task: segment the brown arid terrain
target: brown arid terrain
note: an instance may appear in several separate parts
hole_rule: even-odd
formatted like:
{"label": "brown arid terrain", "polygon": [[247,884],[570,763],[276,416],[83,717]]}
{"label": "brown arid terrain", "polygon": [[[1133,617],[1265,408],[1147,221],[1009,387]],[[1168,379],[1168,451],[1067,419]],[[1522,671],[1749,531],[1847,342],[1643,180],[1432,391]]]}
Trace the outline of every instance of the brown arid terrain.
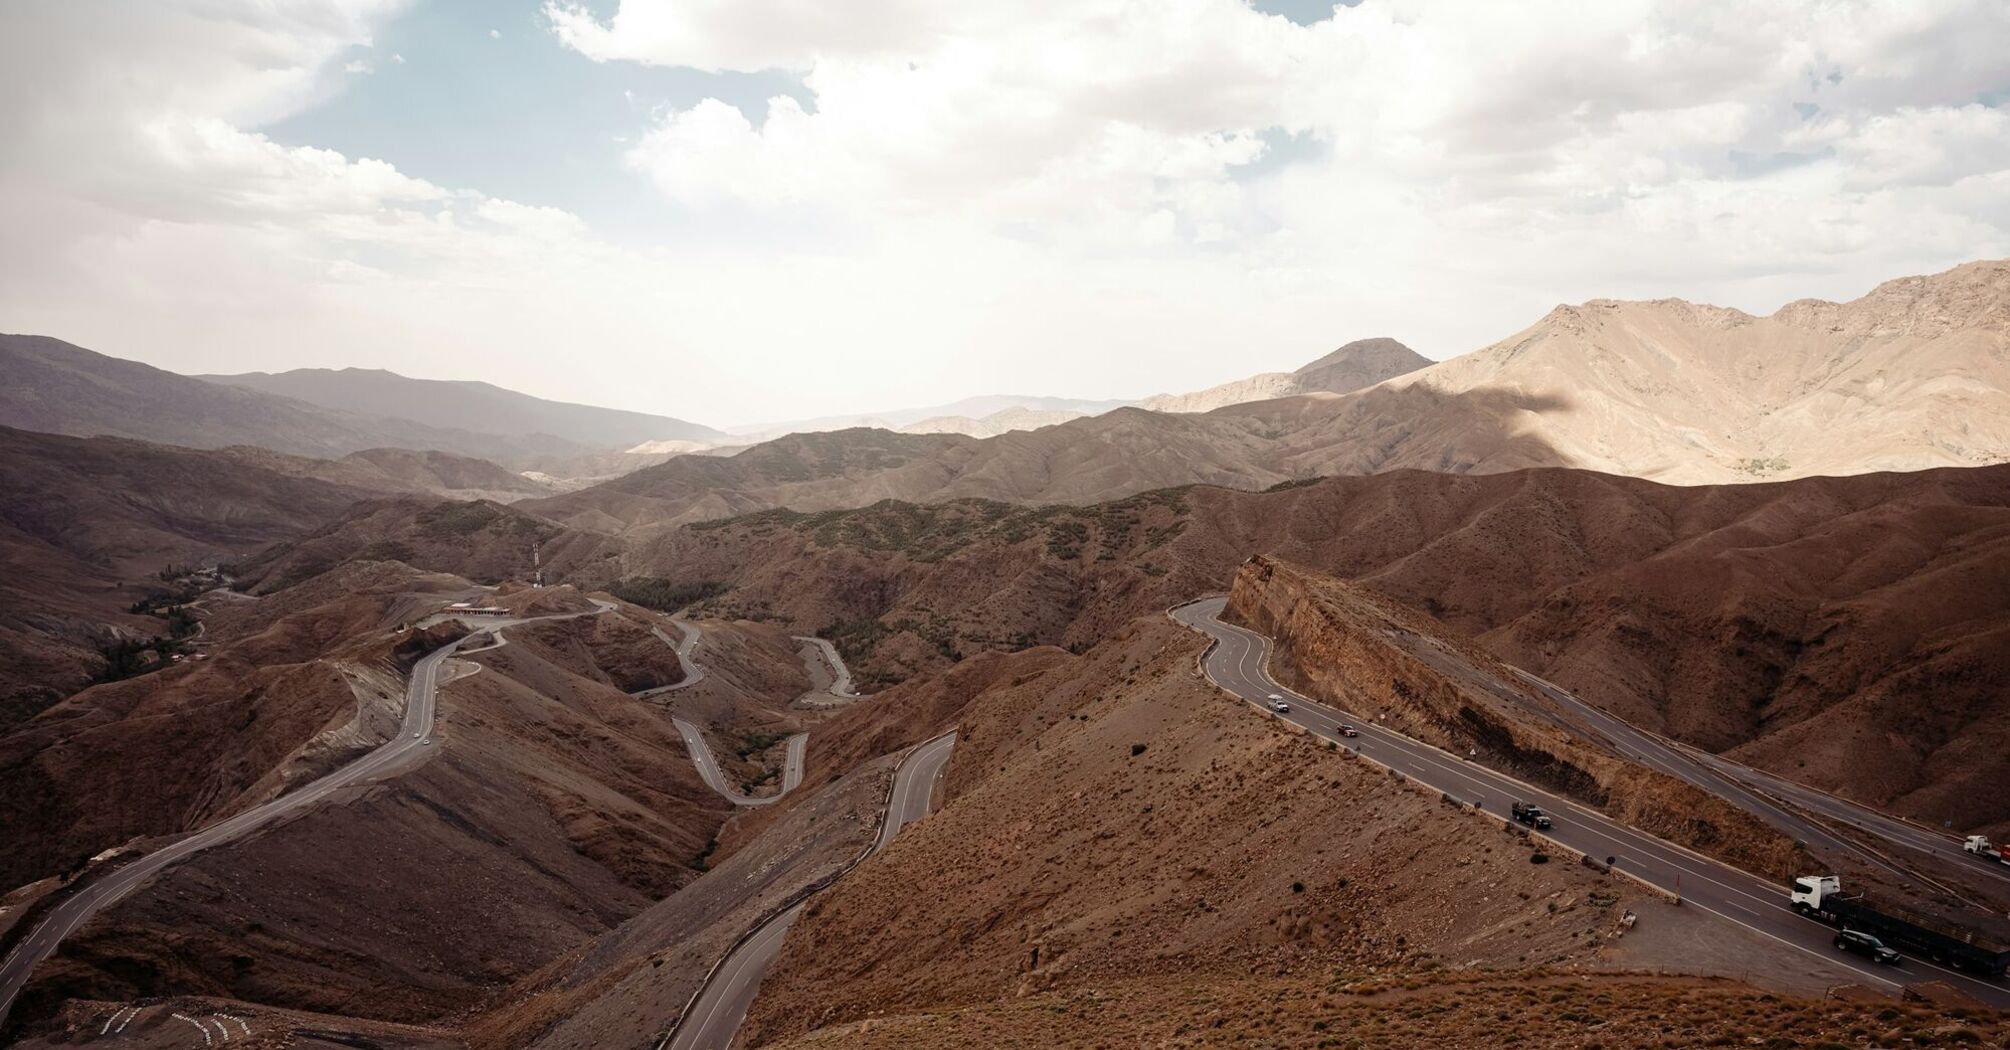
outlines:
{"label": "brown arid terrain", "polygon": [[719,861],[702,876],[615,929],[570,952],[493,997],[492,1005],[465,1026],[468,1044],[475,1047],[536,1047],[544,1050],[649,1045],[692,996],[741,931],[806,889],[841,873],[874,840],[893,765],[883,758],[860,764],[773,823],[746,847]]}
{"label": "brown arid terrain", "polygon": [[1367,589],[1260,555],[1239,569],[1229,592],[1228,617],[1275,641],[1270,670],[1295,691],[1358,711],[1404,733],[1595,806],[1631,825],[1747,870],[1785,880],[1801,871],[1803,861],[1793,842],[1744,811],[1686,783],[1581,743],[1547,707],[1540,692],[1521,684],[1511,670],[1477,646],[1450,639],[1441,624]]}
{"label": "brown arid terrain", "polygon": [[2000,1046],[2010,1039],[2010,1023],[1984,1012],[1938,1009],[1922,1004],[1871,1003],[1787,996],[1719,980],[1647,976],[1599,977],[1557,973],[1382,975],[1340,970],[1330,974],[1198,981],[1125,980],[1019,998],[881,1016],[767,1044],[775,1050],[994,1050],[1088,1050],[1109,1046],[1287,1048],[1439,1047],[1448,1050],[1492,1050],[1497,1047],[1582,1048]]}
{"label": "brown arid terrain", "polygon": [[161,579],[162,572],[233,564],[283,540],[297,540],[339,517],[359,502],[397,491],[426,506],[442,491],[496,491],[513,499],[550,490],[486,462],[447,454],[376,448],[331,461],[241,447],[199,451],[118,438],[77,438],[0,428],[0,558],[8,569],[0,583],[0,727],[18,720],[88,684],[106,665],[100,650],[114,640],[146,638],[170,631],[164,619],[136,607],[143,604],[158,613],[189,598],[185,580]]}
{"label": "brown arid terrain", "polygon": [[[1691,925],[1711,920],[1669,904],[1629,881],[1571,863],[1531,864],[1528,842],[1489,820],[1298,733],[1201,683],[1193,672],[1201,640],[1156,615],[1133,622],[1080,657],[1049,648],[975,659],[989,669],[952,689],[903,685],[829,723],[825,738],[890,744],[956,723],[960,739],[945,783],[943,808],[814,902],[792,930],[742,1033],[747,1045],[871,1045],[884,1024],[894,1046],[977,1039],[972,1023],[998,1022],[1000,1045],[1036,1045],[1041,1038],[1088,1039],[1090,1027],[1107,1018],[1102,1036],[1255,1040],[1255,1045],[1298,1046],[1288,1033],[1331,1017],[1279,1006],[1279,995],[1229,995],[1229,989],[1310,989],[1310,1010],[1335,1009],[1348,992],[1445,1003],[1470,986],[1505,995],[1516,979],[1604,1008],[1596,1027],[1624,1000],[1644,1008],[1643,979],[1611,974],[1678,965],[1702,973],[1755,974],[1816,996],[1837,977],[1821,963],[1730,926],[1713,926],[1698,954]],[[1075,1012],[1084,1000],[1155,1002],[1205,988],[1186,1014],[1162,1024],[1142,1009]],[[1780,1003],[1742,986],[1670,981],[1667,992],[1705,990],[1721,1003]],[[1348,1037],[1368,1035],[1372,1011],[1345,1011]],[[1758,1036],[1765,1021],[1741,1013],[1722,1030]],[[1709,1012],[1700,1007],[1676,1023],[1696,1026]]]}
{"label": "brown arid terrain", "polygon": [[0,425],[77,437],[112,436],[204,449],[251,447],[288,455],[332,459],[371,449],[435,450],[505,464],[511,471],[538,471],[558,479],[607,477],[659,461],[661,457],[627,455],[626,448],[653,438],[724,437],[709,428],[666,417],[548,401],[482,383],[416,380],[386,372],[305,370],[277,375],[192,377],[92,351],[46,336],[0,334],[0,370],[10,382],[0,390]]}
{"label": "brown arid terrain", "polygon": [[482,459],[445,452],[390,448],[367,449],[329,460],[284,455],[249,446],[234,446],[219,451],[281,473],[321,478],[384,494],[427,495],[462,501],[485,499],[504,502],[562,492],[562,486],[552,481],[534,479]]}
{"label": "brown arid terrain", "polygon": [[399,694],[400,622],[472,591],[464,581],[386,563],[357,562],[268,600],[219,603],[194,655],[173,667],[80,691],[0,736],[0,794],[13,846],[0,857],[0,883],[12,886],[55,873],[109,847],[193,828],[270,796],[335,755],[363,744],[341,729],[369,727],[361,712]]}
{"label": "brown arid terrain", "polygon": [[1226,587],[1237,565],[1253,554],[1273,554],[1377,589],[1477,639],[1499,658],[1542,675],[1641,725],[1921,819],[2001,832],[2010,814],[1984,786],[2005,776],[2010,614],[2010,466],[1691,489],[1560,469],[1465,477],[1415,472],[1337,478],[1262,494],[1201,487],[1154,493],[1095,507],[1022,508],[972,501],[807,514],[779,511],[678,529],[567,568],[594,582],[629,575],[732,585],[701,607],[716,614],[775,620],[834,637],[866,689],[947,666],[958,654],[1048,644],[1082,649],[1138,614]]}
{"label": "brown arid terrain", "polygon": [[[1391,383],[1457,397],[1483,392],[1561,400],[1559,410],[1524,421],[1557,455],[1557,463],[1681,483],[1979,465],[2010,459],[2010,259],[1966,264],[1941,274],[1892,280],[1849,303],[1797,300],[1766,317],[1676,300],[1625,302],[1602,300],[1557,308],[1536,324],[1500,342]],[[1353,425],[1344,412],[1332,425]]]}
{"label": "brown arid terrain", "polygon": [[1990,464],[2010,456],[2010,261],[1984,261],[1930,276],[1900,278],[1850,303],[1795,302],[1766,318],[1673,300],[1562,305],[1529,328],[1487,348],[1344,394],[1313,393],[1233,404],[1197,415],[1124,408],[1039,429],[980,439],[935,435],[930,439],[863,429],[782,438],[729,456],[681,456],[604,484],[529,504],[535,512],[596,532],[646,531],[766,508],[812,511],[861,507],[885,498],[929,503],[972,497],[1016,503],[1093,504],[1163,487],[1200,483],[1254,490],[1301,478],[1415,469],[1452,473],[1494,473],[1558,465],[1691,485]]}
{"label": "brown arid terrain", "polygon": [[[504,628],[502,645],[477,644],[448,667],[430,762],[178,864],[77,931],[37,974],[15,1012],[32,1018],[66,998],[123,1000],[168,994],[201,995],[385,1021],[421,1023],[459,1015],[545,963],[605,933],[700,876],[704,854],[733,808],[703,784],[666,713],[615,684],[675,681],[681,672],[671,648],[648,631],[655,618],[644,610],[619,605],[614,611]],[[348,702],[309,744],[267,762],[274,790],[374,742],[396,726],[395,690],[402,685],[393,664],[330,667],[381,687]],[[524,616],[592,608],[576,591],[522,588],[494,599]],[[316,585],[308,582],[257,604],[283,602]]]}
{"label": "brown arid terrain", "polygon": [[253,594],[278,591],[353,559],[401,561],[491,584],[533,578],[541,559],[546,563],[570,546],[574,560],[588,560],[608,542],[605,537],[564,530],[550,521],[490,500],[449,501],[407,496],[353,502],[338,516],[291,543],[270,547],[229,567],[238,587]]}
{"label": "brown arid terrain", "polygon": [[1384,337],[1352,341],[1316,360],[1293,371],[1261,373],[1206,389],[1182,394],[1162,394],[1140,401],[1138,407],[1158,412],[1201,413],[1236,404],[1308,394],[1346,394],[1429,366],[1432,362],[1396,340]]}

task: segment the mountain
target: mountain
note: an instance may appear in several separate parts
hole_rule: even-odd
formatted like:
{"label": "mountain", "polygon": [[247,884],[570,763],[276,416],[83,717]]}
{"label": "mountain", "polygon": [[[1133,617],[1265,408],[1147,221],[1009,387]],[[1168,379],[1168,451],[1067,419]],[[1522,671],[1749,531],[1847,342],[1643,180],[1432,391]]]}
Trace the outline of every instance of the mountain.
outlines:
{"label": "mountain", "polygon": [[679,522],[705,520],[783,505],[818,507],[849,506],[884,498],[926,498],[952,481],[960,453],[980,442],[957,435],[905,435],[877,429],[796,433],[759,444],[729,456],[683,455],[583,490],[525,504],[523,509],[594,531],[617,533],[636,526],[657,527]]}
{"label": "mountain", "polygon": [[333,460],[290,455],[252,446],[234,445],[215,451],[237,462],[292,477],[312,478],[378,493],[404,495],[427,495],[459,500],[485,499],[506,502],[565,491],[565,486],[555,480],[515,473],[486,460],[439,451],[396,448],[365,449]]}
{"label": "mountain", "polygon": [[[1672,299],[1641,302],[1601,300],[1558,308],[1527,329],[1484,349],[1393,381],[1388,386],[1462,401],[1476,396],[1497,397],[1499,406],[1421,436],[1432,448],[1393,447],[1392,458],[1426,456],[1447,445],[1461,458],[1481,457],[1507,433],[1546,444],[1557,463],[1682,483],[1975,465],[2010,459],[2010,260],[1968,263],[1940,274],[1891,280],[1851,303],[1798,300],[1765,317]],[[1341,411],[1300,444],[1343,440],[1366,422],[1358,411]]]}
{"label": "mountain", "polygon": [[900,432],[917,434],[952,433],[975,437],[990,437],[1016,431],[1034,430],[1082,418],[1089,413],[1067,410],[1043,410],[1014,406],[979,417],[949,415],[931,417],[897,428]]}
{"label": "mountain", "polygon": [[1138,403],[1141,408],[1162,412],[1200,413],[1235,404],[1313,393],[1347,393],[1430,366],[1431,361],[1392,338],[1372,338],[1351,342],[1292,372],[1262,373],[1202,390],[1183,394],[1160,394]]}
{"label": "mountain", "polygon": [[228,375],[201,375],[194,377],[213,383],[283,396],[336,411],[389,417],[441,428],[508,437],[543,433],[586,448],[623,449],[654,440],[715,442],[727,438],[724,433],[701,425],[669,417],[541,399],[478,381],[419,380],[381,369],[330,369],[309,368],[277,373],[256,372]]}
{"label": "mountain", "polygon": [[196,451],[115,438],[77,438],[0,428],[0,602],[0,727],[79,688],[106,664],[98,646],[116,636],[135,638],[167,633],[163,620],[131,611],[134,603],[169,587],[154,575],[172,566],[199,566],[237,559],[279,540],[303,537],[371,493],[358,487],[266,469],[227,451]]}
{"label": "mountain", "polygon": [[866,689],[936,672],[960,656],[1039,643],[1081,649],[1131,618],[1225,586],[1237,565],[1254,554],[1277,555],[1375,588],[1478,638],[1498,654],[1652,730],[1923,819],[1998,830],[2010,828],[2010,807],[1981,785],[2010,775],[2010,692],[2010,485],[2010,464],[1990,467],[1682,488],[1584,471],[1549,469],[1470,476],[1414,471],[1336,478],[1261,494],[1197,485],[1086,507],[1022,507],[972,500],[807,513],[783,510],[631,536],[623,547],[584,545],[556,571],[597,581],[624,576],[731,585],[704,607],[714,616],[779,619],[836,638]]}
{"label": "mountain", "polygon": [[197,448],[249,445],[300,456],[330,458],[365,449],[389,446],[440,450],[528,465],[587,450],[559,438],[532,434],[505,437],[444,428],[410,420],[334,410],[265,392],[212,383],[95,352],[42,336],[0,335],[0,365],[9,380],[0,390],[0,425],[83,437],[103,435]]}
{"label": "mountain", "polygon": [[[814,433],[863,428],[873,428],[913,433],[962,433],[972,436],[989,436],[1007,429],[1025,429],[1021,426],[1001,427],[1000,422],[1015,419],[1052,421],[1097,415],[1130,403],[1119,400],[1100,400],[1034,395],[979,395],[944,404],[847,415],[838,415],[729,428],[738,443],[750,444],[794,433]],[[971,426],[977,431],[958,429],[961,425]]]}
{"label": "mountain", "polygon": [[[1346,393],[1305,393],[1190,413],[1121,408],[1047,427],[927,446],[873,429],[818,434],[815,456],[791,438],[698,464],[689,456],[537,504],[537,511],[589,529],[653,528],[767,507],[814,511],[862,506],[883,498],[924,501],[976,498],[1022,503],[1092,504],[1162,487],[1198,483],[1253,489],[1320,476],[1414,469],[1481,474],[1562,465],[1691,485],[2010,461],[2010,262],[1971,263],[1942,274],[1891,281],[1851,304],[1799,301],[1766,318],[1672,300],[1559,307],[1522,333],[1481,350]],[[1343,384],[1377,374],[1368,364],[1404,360],[1401,345],[1372,339],[1310,364],[1293,381]]]}

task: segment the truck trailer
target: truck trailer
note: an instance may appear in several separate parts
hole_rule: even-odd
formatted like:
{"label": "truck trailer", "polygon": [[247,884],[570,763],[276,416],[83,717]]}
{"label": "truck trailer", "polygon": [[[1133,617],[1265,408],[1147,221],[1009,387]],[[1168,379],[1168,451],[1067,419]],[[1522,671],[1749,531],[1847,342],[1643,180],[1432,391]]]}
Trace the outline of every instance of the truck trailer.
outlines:
{"label": "truck trailer", "polygon": [[1837,875],[1796,877],[1791,886],[1791,903],[1798,913],[1839,928],[1871,933],[1888,945],[1913,956],[1999,980],[2010,970],[2010,940],[1914,915],[1899,915],[1894,907],[1877,905],[1861,895],[1844,895]]}

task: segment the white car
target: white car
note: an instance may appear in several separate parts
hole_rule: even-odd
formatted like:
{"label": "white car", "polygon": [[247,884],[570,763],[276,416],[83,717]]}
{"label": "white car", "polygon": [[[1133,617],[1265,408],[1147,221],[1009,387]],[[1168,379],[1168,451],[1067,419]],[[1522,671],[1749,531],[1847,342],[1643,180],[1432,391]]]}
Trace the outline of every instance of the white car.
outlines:
{"label": "white car", "polygon": [[420,731],[413,734],[414,739],[420,739],[424,736],[423,731]]}
{"label": "white car", "polygon": [[1280,694],[1270,694],[1267,698],[1271,709],[1279,713],[1288,713],[1290,710],[1290,706]]}

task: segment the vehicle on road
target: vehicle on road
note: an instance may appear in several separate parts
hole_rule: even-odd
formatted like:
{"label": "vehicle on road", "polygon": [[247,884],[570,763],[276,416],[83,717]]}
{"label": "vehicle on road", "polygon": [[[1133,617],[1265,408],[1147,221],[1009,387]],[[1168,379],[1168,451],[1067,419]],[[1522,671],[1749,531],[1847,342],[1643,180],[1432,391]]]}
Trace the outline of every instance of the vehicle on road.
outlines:
{"label": "vehicle on road", "polygon": [[423,739],[423,731],[413,733],[413,739]]}
{"label": "vehicle on road", "polygon": [[1524,803],[1519,800],[1511,803],[1511,815],[1514,820],[1537,830],[1549,830],[1553,825],[1553,820],[1538,806]]}
{"label": "vehicle on road", "polygon": [[2010,863],[2010,845],[1999,847],[1993,845],[1986,835],[1971,835],[1964,840],[1962,848],[1966,852],[1986,860],[2002,863]]}
{"label": "vehicle on road", "polygon": [[1901,954],[1870,934],[1855,930],[1845,929],[1838,934],[1834,942],[1836,948],[1865,956],[1876,962],[1887,965],[1898,965],[1902,960]]}
{"label": "vehicle on road", "polygon": [[1360,736],[1358,729],[1350,724],[1342,723],[1337,728],[1339,733],[1342,737],[1351,738]]}
{"label": "vehicle on road", "polygon": [[1272,698],[1270,702],[1270,707],[1275,711],[1279,713],[1288,713],[1290,710],[1290,706],[1287,702],[1280,698]]}
{"label": "vehicle on road", "polygon": [[1945,965],[2000,979],[2010,970],[2010,939],[1982,929],[1959,926],[1900,910],[1888,904],[1870,901],[1862,895],[1844,895],[1837,875],[1798,877],[1791,882],[1790,901],[1800,914],[1853,932],[1870,934],[1887,946]]}

